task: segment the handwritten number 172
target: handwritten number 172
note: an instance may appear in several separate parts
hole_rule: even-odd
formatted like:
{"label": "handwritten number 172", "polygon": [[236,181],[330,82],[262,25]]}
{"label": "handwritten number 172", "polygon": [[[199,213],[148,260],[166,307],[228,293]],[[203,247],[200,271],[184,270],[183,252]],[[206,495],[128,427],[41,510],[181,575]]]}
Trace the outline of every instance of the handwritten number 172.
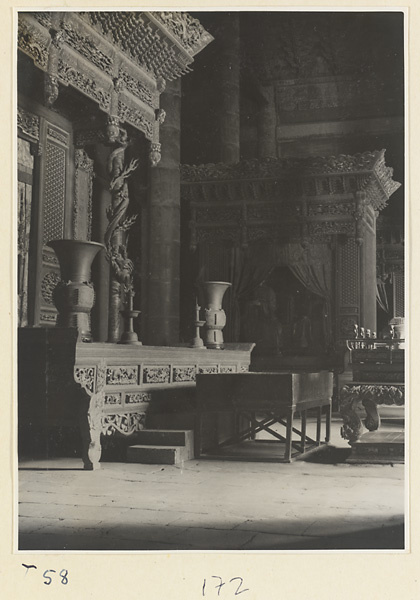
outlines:
{"label": "handwritten number 172", "polygon": [[[235,596],[250,590],[248,589],[241,589],[243,582],[243,578],[239,577],[235,577],[230,579],[228,583],[236,581],[240,582],[239,583],[234,593]],[[218,590],[217,594],[219,597],[222,586],[227,585],[220,576],[212,576],[212,578],[219,580],[219,583],[214,586]],[[202,590],[202,595],[205,596],[206,592],[206,588],[207,582],[205,578],[204,580]]]}

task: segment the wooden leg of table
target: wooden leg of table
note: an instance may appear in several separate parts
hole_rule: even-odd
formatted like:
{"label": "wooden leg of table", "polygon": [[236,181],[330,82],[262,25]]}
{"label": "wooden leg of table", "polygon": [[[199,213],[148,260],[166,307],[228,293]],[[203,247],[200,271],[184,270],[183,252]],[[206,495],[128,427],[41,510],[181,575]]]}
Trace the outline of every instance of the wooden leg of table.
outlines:
{"label": "wooden leg of table", "polygon": [[194,436],[194,454],[195,458],[199,458],[201,454],[201,413],[197,412],[195,417]]}
{"label": "wooden leg of table", "polygon": [[322,414],[322,407],[320,406],[318,407],[317,408],[317,422],[316,437],[316,441],[317,445],[321,445],[321,434]]}
{"label": "wooden leg of table", "polygon": [[331,429],[331,422],[332,408],[331,403],[327,406],[326,417],[326,434],[325,441],[328,443],[330,441]]}
{"label": "wooden leg of table", "polygon": [[250,438],[251,440],[255,440],[255,424],[254,426],[256,416],[255,412],[252,412],[251,415],[252,420],[251,423],[251,433]]}
{"label": "wooden leg of table", "polygon": [[285,450],[284,459],[287,463],[291,461],[292,439],[292,431],[293,415],[293,411],[290,411],[287,416],[286,435],[286,443]]}
{"label": "wooden leg of table", "polygon": [[306,429],[307,413],[306,409],[301,412],[301,452],[304,453],[306,448]]}

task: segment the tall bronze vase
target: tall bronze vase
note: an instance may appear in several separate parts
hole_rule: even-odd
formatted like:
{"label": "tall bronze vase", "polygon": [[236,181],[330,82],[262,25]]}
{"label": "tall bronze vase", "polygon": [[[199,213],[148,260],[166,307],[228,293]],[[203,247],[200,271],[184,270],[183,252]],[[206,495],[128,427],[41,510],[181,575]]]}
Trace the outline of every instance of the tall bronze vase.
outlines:
{"label": "tall bronze vase", "polygon": [[224,349],[224,342],[222,330],[226,324],[226,314],[222,307],[223,298],[226,291],[233,284],[226,282],[212,281],[202,282],[201,286],[205,300],[205,329],[204,342],[206,347],[210,349]]}
{"label": "tall bronze vase", "polygon": [[57,327],[78,328],[80,340],[88,342],[92,340],[90,325],[90,313],[94,303],[95,296],[93,286],[90,280],[92,262],[97,254],[104,246],[100,243],[66,239],[68,240],[53,240],[46,245],[54,249],[60,265],[61,279],[54,291],[53,297],[55,305],[58,311]]}

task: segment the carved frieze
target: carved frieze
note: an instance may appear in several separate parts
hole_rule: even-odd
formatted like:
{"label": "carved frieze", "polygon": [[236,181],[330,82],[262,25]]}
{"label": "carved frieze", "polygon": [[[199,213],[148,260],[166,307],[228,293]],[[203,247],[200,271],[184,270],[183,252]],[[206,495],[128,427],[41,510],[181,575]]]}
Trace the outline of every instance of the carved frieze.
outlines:
{"label": "carved frieze", "polygon": [[147,403],[151,401],[151,394],[148,392],[132,392],[130,393],[126,393],[125,396],[125,404],[136,404],[140,403],[147,402]]}
{"label": "carved frieze", "polygon": [[239,372],[248,372],[249,370],[249,365],[247,364],[241,364],[239,367]]}
{"label": "carved frieze", "polygon": [[119,72],[119,76],[125,88],[132,94],[138,98],[143,102],[149,106],[154,109],[156,105],[156,102],[153,91],[148,87],[141,81],[132,76],[125,70],[122,67]]}
{"label": "carved frieze", "polygon": [[111,101],[111,94],[98,85],[97,79],[88,75],[84,72],[79,71],[73,66],[59,59],[58,64],[58,78],[68,85],[70,84],[78,89],[83,93],[97,101],[99,105],[103,110],[107,111],[110,109]]}
{"label": "carved frieze", "polygon": [[116,414],[104,415],[102,418],[102,433],[105,435],[111,435],[115,433],[119,433],[125,435],[130,435],[138,431],[144,429],[145,420],[146,416],[145,413],[126,413],[122,414]]}
{"label": "carved frieze", "polygon": [[113,57],[102,52],[95,41],[77,31],[69,20],[65,20],[62,25],[65,35],[65,42],[102,71],[111,76],[113,72]]}
{"label": "carved frieze", "polygon": [[35,140],[39,140],[39,130],[40,120],[39,116],[33,114],[19,107],[17,114],[17,126],[22,132]]}
{"label": "carved frieze", "polygon": [[173,382],[189,382],[195,381],[196,377],[196,365],[192,366],[173,367]]}
{"label": "carved frieze", "polygon": [[57,320],[57,315],[56,313],[52,313],[41,310],[40,315],[40,320],[41,322],[50,323],[55,323]]}
{"label": "carved frieze", "polygon": [[147,139],[152,140],[153,138],[153,121],[138,107],[130,107],[125,103],[120,100],[118,103],[118,118],[123,122],[127,122],[131,124],[144,133]]}
{"label": "carved frieze", "polygon": [[170,367],[165,365],[166,366],[150,366],[144,367],[143,372],[143,382],[150,384],[161,384],[170,382]]}
{"label": "carved frieze", "polygon": [[108,366],[106,372],[106,385],[138,385],[138,366]]}
{"label": "carved frieze", "polygon": [[218,365],[200,365],[202,366],[198,366],[198,373],[201,374],[217,374],[218,372]]}
{"label": "carved frieze", "polygon": [[237,371],[236,366],[234,365],[220,365],[220,373],[236,373]]}
{"label": "carved frieze", "polygon": [[34,63],[42,69],[45,70],[47,66],[49,53],[49,46],[51,42],[50,36],[44,33],[30,20],[19,18],[18,21],[18,45],[19,49],[26,53],[33,59]]}

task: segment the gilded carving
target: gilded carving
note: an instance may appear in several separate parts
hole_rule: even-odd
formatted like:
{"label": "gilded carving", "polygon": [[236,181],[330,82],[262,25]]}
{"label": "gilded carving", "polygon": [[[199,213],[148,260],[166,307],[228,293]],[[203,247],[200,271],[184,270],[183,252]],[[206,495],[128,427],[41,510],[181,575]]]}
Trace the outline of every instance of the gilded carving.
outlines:
{"label": "gilded carving", "polygon": [[112,367],[108,366],[106,372],[106,385],[137,385],[138,381],[138,366],[114,366]]}
{"label": "gilded carving", "polygon": [[70,22],[67,21],[62,24],[64,30],[66,43],[87,59],[102,71],[112,76],[113,62],[112,56],[107,55],[99,49],[97,43],[91,39],[77,32]]}
{"label": "gilded carving", "polygon": [[143,102],[152,108],[155,108],[154,94],[143,82],[133,77],[124,69],[120,69],[119,73],[119,77],[123,83],[125,88],[132,94],[138,98]]}
{"label": "gilded carving", "polygon": [[143,382],[151,384],[161,384],[170,382],[170,366],[148,366],[143,368]]}

